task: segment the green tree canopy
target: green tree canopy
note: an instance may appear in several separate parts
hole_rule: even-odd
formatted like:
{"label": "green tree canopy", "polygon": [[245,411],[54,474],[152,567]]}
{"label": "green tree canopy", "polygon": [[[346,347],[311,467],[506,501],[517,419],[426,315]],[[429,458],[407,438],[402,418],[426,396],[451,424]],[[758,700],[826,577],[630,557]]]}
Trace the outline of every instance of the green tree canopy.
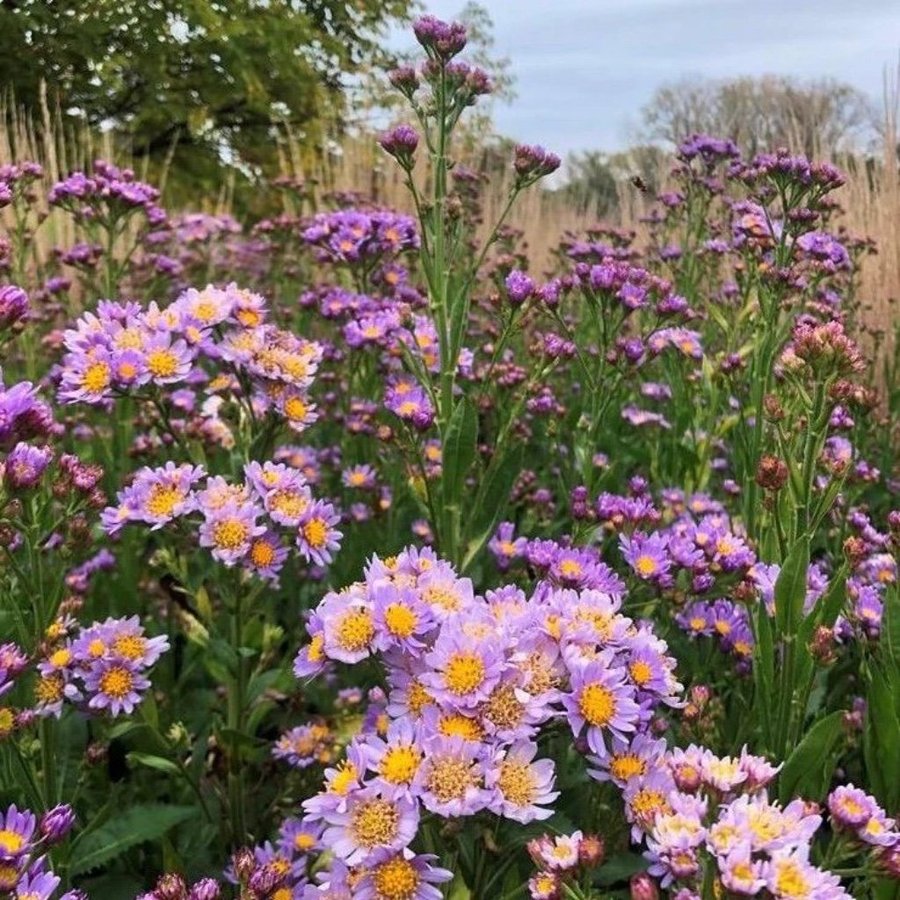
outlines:
{"label": "green tree canopy", "polygon": [[64,112],[96,126],[113,126],[129,135],[135,154],[163,155],[175,152],[183,164],[196,167],[225,158],[255,168],[273,159],[272,122],[280,120],[299,132],[339,108],[343,76],[385,57],[381,32],[388,20],[408,14],[412,0],[0,0],[0,88],[11,89],[17,103],[33,110],[39,102],[43,83],[51,102],[58,100]]}

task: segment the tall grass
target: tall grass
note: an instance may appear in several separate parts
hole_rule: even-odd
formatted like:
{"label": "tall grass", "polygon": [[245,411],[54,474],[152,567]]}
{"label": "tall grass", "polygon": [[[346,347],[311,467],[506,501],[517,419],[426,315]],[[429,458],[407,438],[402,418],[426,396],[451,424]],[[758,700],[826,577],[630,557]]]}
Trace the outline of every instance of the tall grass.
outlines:
{"label": "tall grass", "polygon": [[[900,172],[898,166],[900,95],[900,70],[885,70],[880,152],[866,158],[843,158],[834,160],[849,176],[838,196],[844,208],[836,221],[853,234],[875,239],[878,253],[864,262],[860,284],[861,311],[859,326],[882,359],[891,359],[896,351],[897,312],[900,295]],[[409,195],[404,186],[402,172],[385,157],[369,134],[346,135],[311,148],[286,130],[277,137],[282,171],[310,182],[316,205],[329,192],[358,192],[382,205],[411,212]],[[147,173],[147,160],[132,161],[127,141],[109,131],[101,133],[66,122],[60,110],[43,101],[38,117],[28,117],[7,97],[0,97],[0,164],[25,159],[39,160],[51,180],[89,164],[96,156],[111,158]],[[593,216],[578,211],[561,190],[532,190],[519,200],[509,222],[520,231],[532,266],[537,273],[548,268],[561,235],[567,231],[581,232],[598,222]],[[634,230],[640,245],[646,230],[642,220],[654,199],[625,181],[618,186],[618,211],[610,224]],[[505,201],[511,184],[496,176],[497,153],[477,148],[465,162],[478,171],[492,170],[489,187],[483,199],[484,223],[495,221]],[[35,251],[44,259],[54,246],[66,245],[72,237],[67,219],[50,214],[51,224],[42,228]],[[219,194],[202,205],[220,212],[228,210],[231,186],[226,180]],[[165,206],[172,211],[185,207],[184,198],[164,193]],[[154,174],[165,183],[167,167],[164,163]]]}

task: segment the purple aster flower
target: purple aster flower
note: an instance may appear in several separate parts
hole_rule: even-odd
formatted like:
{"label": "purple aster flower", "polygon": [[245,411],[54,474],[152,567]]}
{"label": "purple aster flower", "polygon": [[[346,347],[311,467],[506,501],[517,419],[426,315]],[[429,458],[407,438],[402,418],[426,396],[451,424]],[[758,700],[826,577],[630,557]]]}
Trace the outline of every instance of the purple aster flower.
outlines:
{"label": "purple aster flower", "polygon": [[30,811],[24,810],[20,812],[15,804],[7,808],[6,814],[0,814],[0,860],[17,860],[31,852],[33,848],[32,843],[36,825],[36,817]]}
{"label": "purple aster flower", "polygon": [[419,822],[418,807],[414,802],[402,796],[388,799],[372,788],[363,788],[352,793],[348,798],[346,810],[342,812],[334,811],[326,813],[327,826],[322,839],[336,856],[351,866],[369,863],[376,852],[401,851],[409,845],[415,836]]}
{"label": "purple aster flower", "polygon": [[431,669],[421,676],[422,683],[435,699],[452,707],[463,709],[472,708],[487,699],[499,680],[505,665],[501,648],[490,634],[480,638],[472,637],[466,631],[461,616],[445,624],[434,644],[433,650],[424,658]]}
{"label": "purple aster flower", "polygon": [[405,900],[440,900],[444,895],[436,885],[453,880],[452,871],[434,866],[438,858],[431,854],[417,855],[405,848],[401,853],[391,854],[378,853],[368,864],[366,873],[354,890],[354,896],[360,900],[384,900],[402,895]]}
{"label": "purple aster flower", "polygon": [[472,815],[488,807],[492,800],[492,792],[484,788],[485,764],[485,749],[482,745],[459,736],[448,737],[437,733],[425,741],[425,756],[414,779],[413,791],[427,810],[443,817],[452,817]]}
{"label": "purple aster flower", "polygon": [[298,525],[296,543],[300,553],[304,558],[320,566],[325,566],[332,562],[335,553],[340,549],[342,534],[335,526],[340,522],[340,516],[332,504],[316,499],[303,514]]}
{"label": "purple aster flower", "polygon": [[41,870],[41,866],[37,865],[33,867],[25,873],[16,885],[14,894],[15,900],[48,900],[60,884],[61,879],[51,872]]}
{"label": "purple aster flower", "polygon": [[426,646],[423,639],[434,627],[434,619],[432,612],[422,599],[418,591],[410,587],[398,587],[396,583],[384,579],[375,583],[370,590],[373,606],[374,622],[377,630],[376,647],[383,651],[395,646],[409,653],[416,654]]}
{"label": "purple aster flower", "polygon": [[376,636],[376,629],[369,598],[363,590],[353,586],[337,593],[333,592],[327,593],[317,608],[316,614],[322,626],[322,649],[328,658],[351,664],[359,662],[371,654]]}
{"label": "purple aster flower", "polygon": [[576,668],[571,677],[572,693],[564,695],[562,699],[573,734],[578,737],[586,725],[588,746],[597,756],[607,756],[606,735],[625,738],[625,732],[634,732],[640,717],[640,710],[634,699],[634,688],[626,682],[626,669],[611,667],[613,657],[607,650],[596,660]]}
{"label": "purple aster flower", "polygon": [[648,535],[641,532],[636,532],[630,537],[624,534],[620,535],[619,542],[622,553],[625,560],[642,580],[659,580],[668,574],[671,564],[667,552],[668,540],[666,536],[658,533]]}
{"label": "purple aster flower", "polygon": [[488,808],[496,814],[526,824],[531,821],[549,818],[555,812],[547,807],[560,795],[553,790],[555,779],[553,761],[548,759],[534,761],[538,749],[537,744],[527,741],[522,741],[497,751],[486,765],[485,787],[495,793]]}
{"label": "purple aster flower", "polygon": [[53,452],[49,446],[36,447],[20,441],[10,452],[3,466],[3,479],[8,488],[15,490],[29,489],[36,486],[53,457]]}
{"label": "purple aster flower", "polygon": [[68,804],[62,804],[54,807],[46,812],[41,818],[39,825],[39,830],[49,844],[58,843],[66,837],[75,822],[75,813]]}
{"label": "purple aster flower", "polygon": [[424,752],[420,739],[420,727],[407,719],[399,719],[391,722],[385,736],[369,735],[363,745],[369,769],[377,775],[371,783],[386,796],[393,796],[397,794],[408,794],[422,761]]}
{"label": "purple aster flower", "polygon": [[93,710],[109,710],[114,717],[122,713],[131,714],[136,706],[141,702],[141,693],[150,687],[150,683],[133,663],[117,659],[101,659],[88,672],[84,677],[85,689],[91,695],[87,705]]}
{"label": "purple aster flower", "polygon": [[232,502],[220,508],[207,512],[199,530],[199,542],[201,546],[210,548],[213,557],[228,566],[233,566],[248,554],[254,538],[258,538],[266,533],[266,528],[257,521],[262,512],[254,503],[240,504]]}

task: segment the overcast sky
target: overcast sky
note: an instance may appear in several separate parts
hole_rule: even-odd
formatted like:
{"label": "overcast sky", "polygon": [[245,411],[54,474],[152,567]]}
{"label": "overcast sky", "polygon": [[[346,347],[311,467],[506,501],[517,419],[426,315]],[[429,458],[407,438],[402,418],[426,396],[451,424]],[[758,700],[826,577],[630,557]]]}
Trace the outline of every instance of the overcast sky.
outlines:
{"label": "overcast sky", "polygon": [[[561,153],[586,148],[615,149],[628,145],[629,128],[636,123],[638,111],[660,84],[690,73],[714,78],[772,73],[808,77],[831,76],[859,87],[880,104],[885,65],[895,70],[900,50],[900,0],[623,0],[480,0],[493,17],[497,54],[511,58],[518,96],[510,106],[497,106],[495,115],[498,131],[525,142],[544,144]],[[424,0],[428,11],[442,18],[452,18],[464,6],[464,0]],[[404,33],[393,37],[394,44],[407,50],[415,41]]]}

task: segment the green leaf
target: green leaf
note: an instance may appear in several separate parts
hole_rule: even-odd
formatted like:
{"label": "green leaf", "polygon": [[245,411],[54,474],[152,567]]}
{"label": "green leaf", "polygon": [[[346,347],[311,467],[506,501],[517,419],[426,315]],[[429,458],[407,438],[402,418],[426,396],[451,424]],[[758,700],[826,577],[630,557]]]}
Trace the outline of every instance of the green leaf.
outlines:
{"label": "green leaf", "polygon": [[646,870],[648,862],[638,854],[624,853],[612,857],[603,864],[597,871],[593,880],[595,885],[604,887],[628,880],[634,874]]}
{"label": "green leaf", "polygon": [[755,659],[753,669],[755,685],[755,709],[759,717],[759,724],[763,733],[767,738],[767,742],[771,743],[771,730],[773,723],[771,711],[775,665],[775,657],[773,637],[773,622],[764,603],[761,599],[757,605]]}
{"label": "green leaf", "polygon": [[787,759],[779,777],[779,793],[783,804],[798,796],[817,801],[821,799],[827,790],[837,759],[837,748],[842,732],[844,712],[838,710],[815,723]]}
{"label": "green leaf", "polygon": [[445,438],[442,444],[442,484],[443,500],[445,504],[458,503],[465,477],[473,462],[477,446],[478,418],[475,408],[464,396],[456,406],[450,420]]}
{"label": "green leaf", "polygon": [[127,758],[130,764],[140,765],[170,774],[181,776],[181,771],[176,763],[170,760],[156,755],[142,753],[133,751],[127,754]]}
{"label": "green leaf", "polygon": [[864,734],[864,748],[866,764],[873,791],[880,801],[890,809],[895,809],[900,801],[900,783],[897,776],[900,771],[900,719],[897,712],[897,705],[900,700],[897,693],[900,689],[900,677],[895,669],[884,670],[876,664],[871,669],[867,694],[867,710]]}
{"label": "green leaf", "polygon": [[483,511],[474,537],[470,540],[462,566],[463,571],[467,570],[495,529],[507,506],[509,494],[516,479],[521,470],[524,451],[522,444],[517,444],[501,459],[493,459],[486,472],[472,505],[473,510],[477,512]]}
{"label": "green leaf", "polygon": [[794,544],[790,550],[774,587],[774,597],[778,635],[796,634],[803,616],[803,610],[806,594],[807,576],[810,554],[810,543],[808,535],[803,535]]}
{"label": "green leaf", "polygon": [[190,806],[174,806],[162,804],[140,804],[131,807],[122,815],[107,822],[82,838],[77,839],[72,849],[72,864],[69,872],[73,876],[89,872],[114,859],[129,849],[145,842],[158,839],[172,828],[196,815],[198,810]]}

